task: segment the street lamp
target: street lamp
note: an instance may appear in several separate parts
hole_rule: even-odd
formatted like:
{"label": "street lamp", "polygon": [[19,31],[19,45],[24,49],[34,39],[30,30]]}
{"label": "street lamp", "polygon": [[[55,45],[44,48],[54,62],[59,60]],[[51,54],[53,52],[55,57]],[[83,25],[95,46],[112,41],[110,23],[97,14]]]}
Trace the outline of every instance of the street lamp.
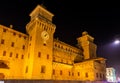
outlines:
{"label": "street lamp", "polygon": [[120,39],[119,41],[118,39],[114,41],[114,44],[118,45],[119,43],[120,45]]}

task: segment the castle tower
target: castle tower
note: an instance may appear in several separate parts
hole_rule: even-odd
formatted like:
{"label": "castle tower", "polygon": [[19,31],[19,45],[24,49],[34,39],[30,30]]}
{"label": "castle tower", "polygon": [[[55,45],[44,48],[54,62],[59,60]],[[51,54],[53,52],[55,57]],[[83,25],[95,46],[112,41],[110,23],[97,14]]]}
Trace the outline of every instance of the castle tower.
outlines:
{"label": "castle tower", "polygon": [[84,56],[84,59],[89,59],[96,58],[96,52],[97,46],[93,43],[94,39],[93,37],[89,35],[85,30],[82,34],[82,37],[77,38],[78,42],[78,45],[82,47]]}
{"label": "castle tower", "polygon": [[39,5],[30,13],[30,15],[31,19],[29,23],[27,24],[26,28],[27,32],[29,35],[29,42],[28,47],[27,58],[25,62],[25,77],[27,77],[29,79],[51,79],[52,71],[52,63],[53,47],[53,38],[55,30],[55,26],[56,27],[52,22],[52,18],[54,15],[50,12],[48,11],[43,7]]}

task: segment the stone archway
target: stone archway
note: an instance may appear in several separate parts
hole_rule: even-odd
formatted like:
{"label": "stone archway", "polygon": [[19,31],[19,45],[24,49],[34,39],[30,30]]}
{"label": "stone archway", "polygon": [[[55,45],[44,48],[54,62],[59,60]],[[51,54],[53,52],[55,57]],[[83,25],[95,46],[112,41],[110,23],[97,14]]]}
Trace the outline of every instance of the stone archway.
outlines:
{"label": "stone archway", "polygon": [[0,68],[9,69],[8,65],[3,61],[0,61]]}
{"label": "stone archway", "polygon": [[0,60],[0,71],[1,69],[0,74],[0,80],[3,80],[5,77],[5,72],[1,70],[5,70],[6,72],[6,69],[9,69],[7,62],[8,61]]}

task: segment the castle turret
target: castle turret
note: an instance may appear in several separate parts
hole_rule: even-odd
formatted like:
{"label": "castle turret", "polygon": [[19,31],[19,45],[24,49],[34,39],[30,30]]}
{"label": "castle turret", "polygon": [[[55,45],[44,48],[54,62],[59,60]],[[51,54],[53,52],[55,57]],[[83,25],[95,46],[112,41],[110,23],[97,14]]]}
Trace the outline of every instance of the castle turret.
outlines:
{"label": "castle turret", "polygon": [[53,47],[53,38],[55,30],[55,26],[56,27],[52,22],[52,18],[54,15],[50,12],[40,5],[38,5],[30,14],[31,20],[30,18],[30,22],[27,24],[26,28],[28,35],[29,33],[29,38],[28,55],[28,60],[26,60],[25,71],[26,69],[25,74],[28,79],[51,79],[52,75],[52,63]]}
{"label": "castle turret", "polygon": [[84,59],[89,59],[96,58],[96,51],[97,47],[95,43],[94,45],[94,38],[88,34],[89,33],[85,31],[82,33],[82,37],[77,38],[78,44],[78,45],[82,47],[84,56]]}

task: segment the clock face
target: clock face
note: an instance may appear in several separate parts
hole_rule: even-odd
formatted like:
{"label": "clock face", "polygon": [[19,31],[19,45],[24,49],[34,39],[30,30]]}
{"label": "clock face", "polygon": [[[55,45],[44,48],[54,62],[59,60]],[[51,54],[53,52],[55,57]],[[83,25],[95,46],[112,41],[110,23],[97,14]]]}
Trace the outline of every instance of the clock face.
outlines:
{"label": "clock face", "polygon": [[49,34],[45,31],[44,30],[41,34],[41,36],[44,40],[48,40],[49,38]]}

